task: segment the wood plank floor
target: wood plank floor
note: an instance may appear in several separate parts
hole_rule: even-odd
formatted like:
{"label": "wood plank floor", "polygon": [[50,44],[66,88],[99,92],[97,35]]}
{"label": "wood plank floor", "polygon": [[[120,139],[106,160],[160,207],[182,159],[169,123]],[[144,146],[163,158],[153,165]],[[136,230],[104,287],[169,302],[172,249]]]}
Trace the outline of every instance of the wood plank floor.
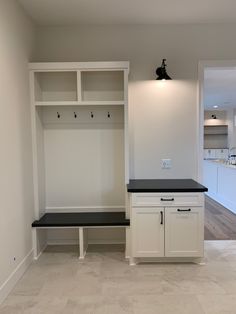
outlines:
{"label": "wood plank floor", "polygon": [[204,235],[205,240],[236,240],[236,214],[235,214],[212,199],[206,196],[205,207],[205,237]]}

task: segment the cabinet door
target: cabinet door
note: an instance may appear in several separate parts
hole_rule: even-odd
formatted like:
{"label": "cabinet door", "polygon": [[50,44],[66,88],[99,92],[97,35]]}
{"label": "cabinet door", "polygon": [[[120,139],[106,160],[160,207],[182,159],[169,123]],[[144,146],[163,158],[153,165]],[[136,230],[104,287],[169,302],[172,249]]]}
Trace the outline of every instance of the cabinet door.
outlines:
{"label": "cabinet door", "polygon": [[204,235],[204,207],[170,207],[165,209],[165,257],[203,257]]}
{"label": "cabinet door", "polygon": [[131,231],[132,229],[132,251],[133,257],[164,257],[164,208],[153,208],[143,207],[141,208],[132,208]]}

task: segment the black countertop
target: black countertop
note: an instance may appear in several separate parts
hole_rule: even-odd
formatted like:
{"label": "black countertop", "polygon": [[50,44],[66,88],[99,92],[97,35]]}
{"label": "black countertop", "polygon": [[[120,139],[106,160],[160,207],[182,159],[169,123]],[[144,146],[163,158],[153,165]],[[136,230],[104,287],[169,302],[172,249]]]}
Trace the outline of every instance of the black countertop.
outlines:
{"label": "black countertop", "polygon": [[92,227],[101,226],[126,226],[130,225],[130,220],[125,218],[125,212],[90,212],[88,213],[47,213],[43,215],[40,219],[33,222],[31,227],[65,227],[94,226]]}
{"label": "black countertop", "polygon": [[135,180],[130,180],[128,185],[127,186],[127,191],[133,193],[137,192],[135,193],[156,192],[207,192],[208,190],[206,187],[191,179],[133,179]]}

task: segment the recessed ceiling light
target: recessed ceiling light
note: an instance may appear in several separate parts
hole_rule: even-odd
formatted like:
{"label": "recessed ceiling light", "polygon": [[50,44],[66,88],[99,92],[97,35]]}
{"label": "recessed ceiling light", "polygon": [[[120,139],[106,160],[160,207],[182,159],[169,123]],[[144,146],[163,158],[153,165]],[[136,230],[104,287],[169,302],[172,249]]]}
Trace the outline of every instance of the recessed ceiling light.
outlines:
{"label": "recessed ceiling light", "polygon": [[218,105],[214,105],[213,108],[218,108]]}

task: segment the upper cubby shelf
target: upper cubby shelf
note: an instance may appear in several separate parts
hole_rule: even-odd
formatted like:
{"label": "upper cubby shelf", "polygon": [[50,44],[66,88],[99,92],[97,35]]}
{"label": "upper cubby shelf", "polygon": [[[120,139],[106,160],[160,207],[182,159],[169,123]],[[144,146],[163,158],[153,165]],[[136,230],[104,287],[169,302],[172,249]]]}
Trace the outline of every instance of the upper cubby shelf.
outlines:
{"label": "upper cubby shelf", "polygon": [[123,71],[81,71],[81,95],[82,101],[124,101],[124,75]]}
{"label": "upper cubby shelf", "polygon": [[32,102],[37,106],[60,105],[123,105],[127,100],[127,76],[129,69],[129,62],[92,62],[72,63],[68,63],[30,63],[29,67],[31,75],[31,85],[34,91]]}
{"label": "upper cubby shelf", "polygon": [[58,72],[35,72],[34,81],[34,93],[36,102],[41,102],[72,101],[78,101],[77,92],[77,72],[75,71],[71,72],[67,71],[62,72],[56,71]]}

